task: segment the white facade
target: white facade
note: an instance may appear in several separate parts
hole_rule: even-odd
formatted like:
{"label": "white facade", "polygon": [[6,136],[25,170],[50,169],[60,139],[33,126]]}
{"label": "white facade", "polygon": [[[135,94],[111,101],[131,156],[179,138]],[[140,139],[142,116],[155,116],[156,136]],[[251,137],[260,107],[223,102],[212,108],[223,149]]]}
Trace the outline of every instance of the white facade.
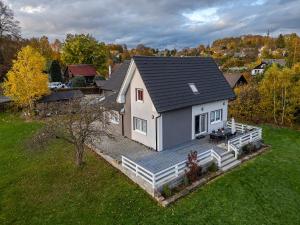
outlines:
{"label": "white facade", "polygon": [[[132,135],[132,139],[156,150],[156,118],[158,114],[153,104],[149,94],[140,75],[138,70],[135,68],[131,82],[130,88],[130,92],[131,100],[131,119],[132,123],[131,125]],[[134,117],[148,121],[147,122],[147,129],[146,133],[144,133],[134,129],[133,120]],[[136,101],[136,89],[143,89],[143,101]]]}
{"label": "white facade", "polygon": [[[207,134],[212,132],[213,130],[217,131],[218,129],[223,128],[226,121],[227,121],[228,111],[228,100],[222,100],[224,101],[220,101],[199,105],[193,106],[192,109],[192,133],[191,139],[196,139],[194,138],[200,134],[195,134],[195,116],[198,115],[206,115],[206,130],[207,131],[202,134]],[[219,121],[211,122],[211,112],[214,111],[222,109],[222,115],[220,120]]]}
{"label": "white facade", "polygon": [[254,75],[262,74],[264,71],[264,69],[254,69],[251,71],[251,75],[256,76]]}

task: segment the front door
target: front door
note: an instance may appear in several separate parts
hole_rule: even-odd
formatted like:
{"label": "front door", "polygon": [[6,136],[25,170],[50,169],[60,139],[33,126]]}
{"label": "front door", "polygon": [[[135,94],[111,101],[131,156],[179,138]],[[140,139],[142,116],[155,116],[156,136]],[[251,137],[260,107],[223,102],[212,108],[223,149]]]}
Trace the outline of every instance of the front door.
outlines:
{"label": "front door", "polygon": [[206,133],[207,133],[207,127],[208,129],[207,124],[208,126],[207,121],[207,116],[208,114],[206,113],[204,114],[196,115],[195,118],[195,136],[200,135]]}

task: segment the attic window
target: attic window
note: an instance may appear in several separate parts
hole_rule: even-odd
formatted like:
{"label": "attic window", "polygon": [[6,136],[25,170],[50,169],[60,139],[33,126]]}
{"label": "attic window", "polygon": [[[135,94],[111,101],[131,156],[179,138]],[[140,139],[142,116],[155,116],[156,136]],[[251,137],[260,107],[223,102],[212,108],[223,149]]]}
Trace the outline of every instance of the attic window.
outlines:
{"label": "attic window", "polygon": [[199,93],[197,88],[194,83],[189,83],[189,86],[194,94],[198,94]]}

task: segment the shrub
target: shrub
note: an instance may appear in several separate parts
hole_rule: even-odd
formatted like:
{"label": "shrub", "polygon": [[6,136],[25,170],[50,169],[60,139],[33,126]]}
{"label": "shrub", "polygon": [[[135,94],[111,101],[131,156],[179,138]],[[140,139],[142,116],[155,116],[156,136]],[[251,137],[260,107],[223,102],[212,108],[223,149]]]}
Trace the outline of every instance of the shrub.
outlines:
{"label": "shrub", "polygon": [[197,180],[201,175],[202,173],[202,168],[198,165],[197,160],[197,151],[192,152],[192,150],[188,155],[188,159],[187,164],[188,170],[186,171],[186,175],[189,181],[189,182],[193,182]]}
{"label": "shrub", "polygon": [[187,176],[185,175],[183,178],[183,184],[184,186],[188,186],[189,184],[189,180]]}
{"label": "shrub", "polygon": [[217,167],[216,163],[213,162],[208,168],[208,171],[211,172],[216,172],[218,169],[218,165]]}
{"label": "shrub", "polygon": [[71,82],[72,82],[72,87],[86,87],[86,81],[84,77],[82,76],[77,76],[79,77],[74,77]]}
{"label": "shrub", "polygon": [[162,195],[166,198],[170,197],[171,195],[172,197],[172,191],[169,186],[165,184],[163,187],[162,191]]}

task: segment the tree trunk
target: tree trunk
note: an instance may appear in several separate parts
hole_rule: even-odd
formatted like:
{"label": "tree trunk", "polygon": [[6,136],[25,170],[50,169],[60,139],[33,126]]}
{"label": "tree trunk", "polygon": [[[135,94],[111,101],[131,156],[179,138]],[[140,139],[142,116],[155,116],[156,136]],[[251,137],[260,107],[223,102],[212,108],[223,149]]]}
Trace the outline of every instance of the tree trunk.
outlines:
{"label": "tree trunk", "polygon": [[275,85],[275,78],[273,78],[273,115],[275,124],[277,124],[276,113],[276,100]]}
{"label": "tree trunk", "polygon": [[78,166],[82,166],[83,164],[83,160],[84,146],[81,142],[80,144],[76,144],[75,149],[76,147],[76,165]]}

